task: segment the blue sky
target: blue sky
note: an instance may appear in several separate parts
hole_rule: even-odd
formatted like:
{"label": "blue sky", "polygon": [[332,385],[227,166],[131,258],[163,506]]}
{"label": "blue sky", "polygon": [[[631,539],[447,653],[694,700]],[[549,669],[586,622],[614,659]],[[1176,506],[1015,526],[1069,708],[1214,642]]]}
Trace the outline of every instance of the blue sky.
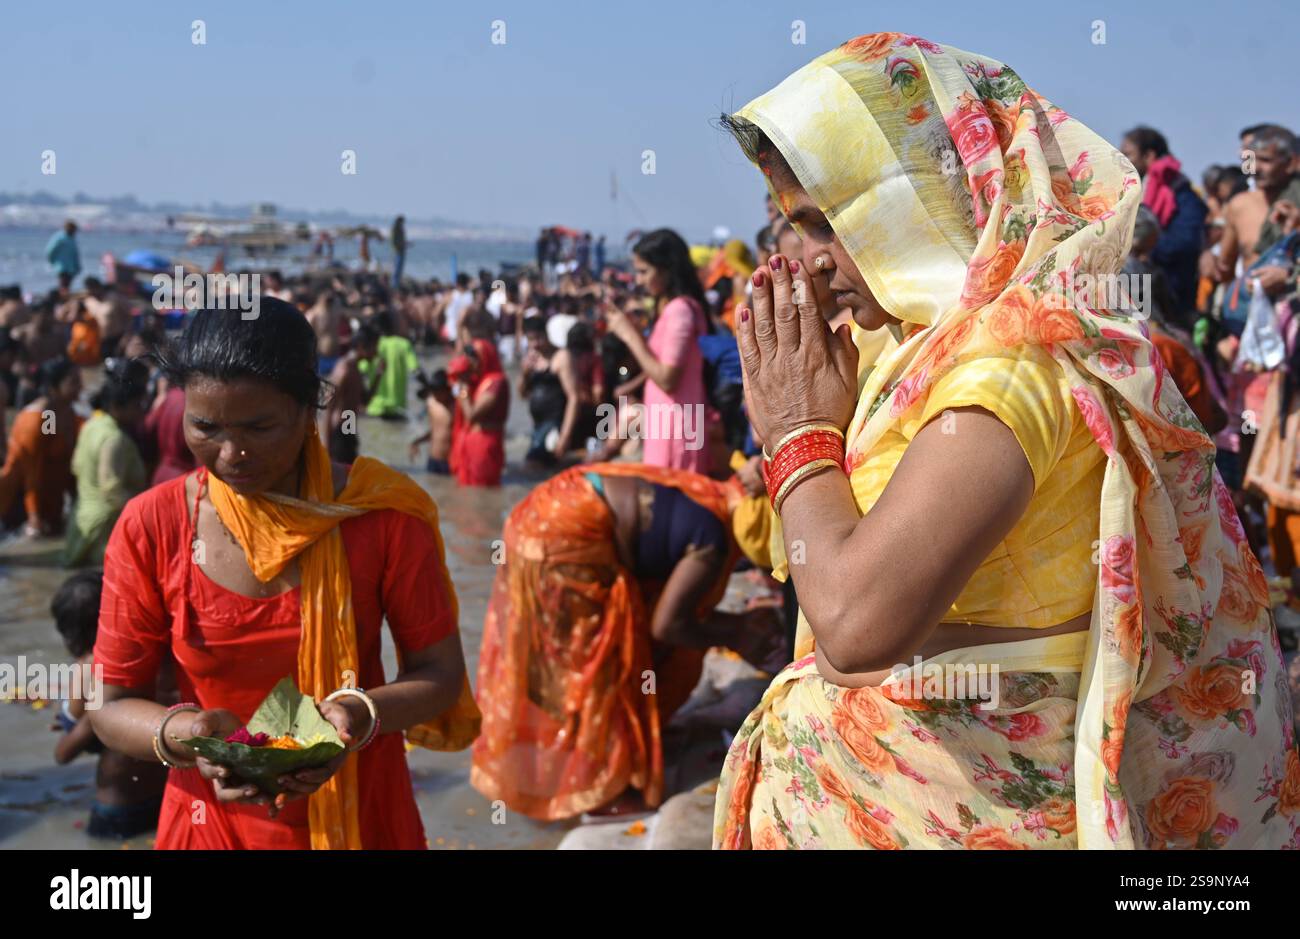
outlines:
{"label": "blue sky", "polygon": [[[710,119],[751,99],[827,48],[860,33],[898,29],[989,56],[1013,66],[1035,89],[1113,141],[1129,126],[1142,121],[1161,128],[1193,177],[1209,163],[1234,160],[1238,129],[1267,119],[1300,126],[1294,46],[1300,27],[1296,3],[1260,0],[1247,3],[1081,0],[1053,3],[925,3],[761,2],[568,2],[222,2],[198,0],[122,4],[71,0],[59,3],[5,3],[0,18],[1,115],[0,190],[134,194],[144,200],[249,202],[521,225],[563,224],[620,234],[632,227],[670,225],[699,238],[721,223],[746,236],[762,222],[762,181]],[[357,151],[357,174],[340,173],[342,150]],[[41,151],[57,153],[57,175],[41,175]],[[190,23],[205,20],[207,45],[192,45]],[[656,175],[640,173],[644,149],[656,151]],[[795,18],[806,23],[806,45],[790,42]],[[492,44],[492,21],[505,21],[505,44]],[[1106,44],[1094,45],[1092,22],[1105,21]],[[617,173],[623,196],[610,200],[610,171]]]}

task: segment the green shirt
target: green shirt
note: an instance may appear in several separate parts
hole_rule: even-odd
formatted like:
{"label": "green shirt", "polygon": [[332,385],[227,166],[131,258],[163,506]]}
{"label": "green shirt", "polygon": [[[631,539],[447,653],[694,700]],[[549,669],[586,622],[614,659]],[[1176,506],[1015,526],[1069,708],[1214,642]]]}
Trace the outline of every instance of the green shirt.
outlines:
{"label": "green shirt", "polygon": [[65,545],[64,565],[75,566],[84,563],[101,564],[109,535],[127,501],[147,487],[145,468],[136,444],[107,413],[97,411],[80,429],[72,460],[72,468],[77,480],[77,499]]}
{"label": "green shirt", "polygon": [[[383,361],[384,369],[377,388],[368,405],[367,412],[370,416],[388,416],[405,413],[408,391],[408,381],[410,373],[419,367],[412,343],[403,337],[391,335],[380,338],[377,348],[377,359]],[[373,361],[363,360],[358,365],[368,387],[372,380],[375,366]]]}

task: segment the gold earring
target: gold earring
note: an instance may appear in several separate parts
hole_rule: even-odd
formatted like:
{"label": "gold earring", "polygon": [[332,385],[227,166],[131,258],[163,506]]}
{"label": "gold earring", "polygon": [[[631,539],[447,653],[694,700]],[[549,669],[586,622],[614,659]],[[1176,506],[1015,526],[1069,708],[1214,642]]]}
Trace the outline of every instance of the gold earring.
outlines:
{"label": "gold earring", "polygon": [[815,268],[820,272],[825,266],[825,258],[820,256],[815,259],[814,264]]}

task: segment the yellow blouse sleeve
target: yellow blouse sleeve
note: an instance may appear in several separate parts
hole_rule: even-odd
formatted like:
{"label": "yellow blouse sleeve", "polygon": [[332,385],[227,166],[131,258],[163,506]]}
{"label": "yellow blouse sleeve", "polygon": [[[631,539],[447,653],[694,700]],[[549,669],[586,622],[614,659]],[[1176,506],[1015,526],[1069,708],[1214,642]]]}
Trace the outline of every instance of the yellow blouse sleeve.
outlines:
{"label": "yellow blouse sleeve", "polygon": [[958,365],[936,382],[929,395],[919,420],[903,430],[909,440],[927,422],[950,408],[977,406],[987,409],[1011,429],[1026,455],[1032,471],[1036,491],[1064,453],[1072,430],[1072,400],[1059,368],[1046,353],[1027,357],[1023,348],[1014,354],[983,356]]}

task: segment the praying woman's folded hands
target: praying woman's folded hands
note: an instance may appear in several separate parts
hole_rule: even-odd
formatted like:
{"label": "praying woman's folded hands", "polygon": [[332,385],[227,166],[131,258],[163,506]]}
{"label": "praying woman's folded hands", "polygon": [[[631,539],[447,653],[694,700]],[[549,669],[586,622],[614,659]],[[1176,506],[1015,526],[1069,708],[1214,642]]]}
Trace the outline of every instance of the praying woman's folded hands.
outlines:
{"label": "praying woman's folded hands", "polygon": [[767,269],[761,268],[753,275],[752,306],[738,310],[738,337],[743,368],[747,413],[759,439],[770,448],[799,426],[816,422],[829,423],[843,430],[850,423],[856,402],[858,354],[847,325],[831,333],[816,298],[826,293],[825,284],[816,284],[807,269],[781,255],[774,255]]}

